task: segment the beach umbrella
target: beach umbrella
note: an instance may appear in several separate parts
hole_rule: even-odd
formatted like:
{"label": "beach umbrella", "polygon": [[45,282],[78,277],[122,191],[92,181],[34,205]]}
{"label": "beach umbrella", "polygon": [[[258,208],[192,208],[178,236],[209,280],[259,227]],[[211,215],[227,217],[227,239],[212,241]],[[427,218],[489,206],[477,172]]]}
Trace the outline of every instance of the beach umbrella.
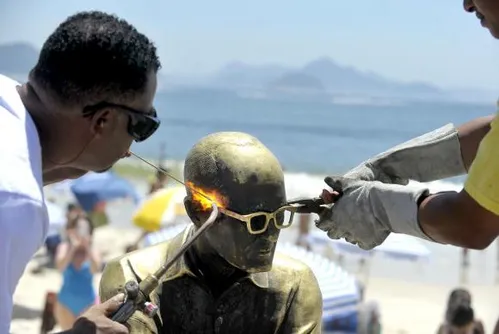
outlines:
{"label": "beach umbrella", "polygon": [[139,207],[133,218],[133,223],[137,226],[146,231],[151,232],[158,231],[162,226],[175,223],[181,218],[187,217],[183,201],[186,195],[185,187],[181,186],[175,186],[177,187],[172,187],[161,189],[150,195]]}
{"label": "beach umbrella", "polygon": [[412,261],[425,260],[429,259],[431,252],[428,247],[421,242],[417,238],[401,234],[391,233],[383,243],[371,250],[364,250],[353,244],[349,243],[343,239],[330,239],[325,232],[315,229],[311,234],[311,242],[315,245],[323,245],[332,247],[335,252],[339,254],[352,254],[364,257],[369,257],[375,254],[380,254],[389,258]]}
{"label": "beach umbrella", "polygon": [[106,202],[121,198],[132,198],[136,204],[139,200],[138,194],[133,186],[126,180],[118,176],[112,172],[108,171],[103,173],[97,173],[91,172],[71,182],[70,188],[80,205],[85,211],[90,212],[94,210],[95,206],[99,203]]}

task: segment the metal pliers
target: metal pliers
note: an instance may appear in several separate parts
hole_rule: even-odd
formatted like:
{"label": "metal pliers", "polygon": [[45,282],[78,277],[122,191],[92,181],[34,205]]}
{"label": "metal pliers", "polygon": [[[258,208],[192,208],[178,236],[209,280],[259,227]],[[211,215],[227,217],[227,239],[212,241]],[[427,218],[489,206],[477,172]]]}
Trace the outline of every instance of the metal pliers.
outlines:
{"label": "metal pliers", "polygon": [[326,204],[323,198],[318,197],[316,198],[302,198],[293,200],[288,202],[287,204],[292,206],[296,208],[296,213],[307,214],[314,213],[321,214],[324,209]]}
{"label": "metal pliers", "polygon": [[323,211],[325,209],[335,202],[341,197],[341,193],[336,192],[334,193],[329,193],[330,200],[326,200],[322,197],[308,198],[299,198],[288,202],[287,204],[293,206],[297,210],[294,212],[299,213],[307,214],[314,213],[320,215]]}

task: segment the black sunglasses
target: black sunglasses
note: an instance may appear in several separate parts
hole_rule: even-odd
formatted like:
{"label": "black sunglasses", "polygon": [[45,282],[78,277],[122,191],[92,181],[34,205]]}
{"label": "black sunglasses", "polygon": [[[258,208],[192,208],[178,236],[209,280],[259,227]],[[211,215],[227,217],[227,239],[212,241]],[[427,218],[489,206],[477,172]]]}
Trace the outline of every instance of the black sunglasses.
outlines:
{"label": "black sunglasses", "polygon": [[156,109],[152,108],[149,113],[139,111],[124,105],[105,102],[101,102],[94,105],[87,106],[83,110],[84,117],[92,117],[97,112],[105,108],[116,108],[124,111],[129,115],[129,120],[127,130],[130,136],[132,136],[136,142],[141,142],[147,139],[156,132],[161,122],[157,116]]}

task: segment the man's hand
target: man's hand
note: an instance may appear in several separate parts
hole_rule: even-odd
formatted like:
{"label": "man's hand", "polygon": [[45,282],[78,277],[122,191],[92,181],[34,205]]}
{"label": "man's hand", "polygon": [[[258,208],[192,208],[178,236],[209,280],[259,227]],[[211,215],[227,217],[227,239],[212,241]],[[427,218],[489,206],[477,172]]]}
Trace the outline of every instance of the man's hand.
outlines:
{"label": "man's hand", "polygon": [[124,300],[124,294],[120,294],[103,303],[92,307],[77,319],[70,333],[77,334],[89,333],[92,334],[128,334],[129,332],[128,328],[122,324],[113,321],[108,318],[113,312],[117,310]]}
{"label": "man's hand", "polygon": [[381,244],[391,232],[402,233],[426,239],[430,239],[422,232],[417,220],[418,202],[421,195],[428,193],[427,189],[416,187],[387,184],[376,181],[366,181],[351,179],[343,177],[328,177],[324,180],[331,188],[341,194],[340,199],[328,209],[323,212],[316,226],[326,232],[331,239],[345,238],[349,243],[357,244],[361,249],[369,250]]}

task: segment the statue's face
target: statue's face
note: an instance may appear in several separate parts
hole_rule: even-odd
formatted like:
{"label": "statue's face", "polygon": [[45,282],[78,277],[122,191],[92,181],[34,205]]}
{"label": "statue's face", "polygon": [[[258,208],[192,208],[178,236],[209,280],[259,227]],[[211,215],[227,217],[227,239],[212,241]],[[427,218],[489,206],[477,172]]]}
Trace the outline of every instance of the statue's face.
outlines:
{"label": "statue's face", "polygon": [[[286,204],[286,198],[282,168],[274,155],[260,142],[255,138],[247,134],[234,132],[222,132],[210,135],[204,138],[192,148],[187,158],[184,173],[185,181],[209,193],[216,192],[215,197],[220,197],[223,203],[223,208],[242,215],[260,212],[272,213]],[[207,230],[204,238],[215,252],[233,266],[247,272],[263,272],[271,269],[279,231],[273,222],[269,223],[266,229],[258,234],[253,234],[248,231],[246,223],[221,212],[217,222]],[[186,208],[194,222],[202,223],[206,210],[196,210],[195,203],[200,204],[201,209],[206,209],[200,199],[188,191],[189,195],[186,202]],[[285,215],[281,214],[277,219],[283,219]]]}
{"label": "statue's face", "polygon": [[[246,223],[234,218],[221,214],[218,222],[213,227],[209,229],[206,236],[209,242],[215,251],[230,264],[237,268],[250,273],[269,271],[271,268],[276,246],[280,231],[276,227],[274,222],[270,221],[266,230],[258,234],[251,234],[247,227]],[[284,185],[282,181],[274,184],[258,184],[241,186],[241,191],[230,191],[234,194],[229,197],[229,204],[226,208],[241,214],[248,214],[256,212],[273,212],[285,204],[286,200]],[[276,218],[281,224],[285,214],[278,214]],[[264,218],[260,223],[264,224]]]}

